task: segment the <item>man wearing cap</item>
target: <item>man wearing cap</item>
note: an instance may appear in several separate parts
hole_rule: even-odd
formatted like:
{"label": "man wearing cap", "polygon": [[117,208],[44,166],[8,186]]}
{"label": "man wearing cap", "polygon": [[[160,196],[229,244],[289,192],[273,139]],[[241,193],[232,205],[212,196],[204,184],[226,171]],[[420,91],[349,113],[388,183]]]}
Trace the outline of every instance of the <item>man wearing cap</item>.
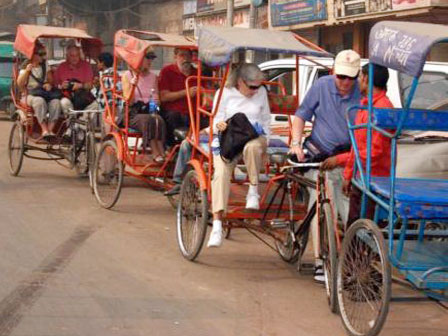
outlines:
{"label": "man wearing cap", "polygon": [[[348,153],[335,155],[342,148],[350,149],[350,141],[346,115],[347,109],[354,105],[358,105],[360,100],[360,92],[357,80],[360,69],[360,55],[352,50],[342,50],[336,57],[334,65],[334,74],[319,78],[310,89],[296,112],[296,117],[293,121],[292,132],[291,152],[297,155],[300,161],[304,160],[305,156],[301,145],[305,122],[313,122],[311,134],[307,140],[308,145],[316,148],[319,153],[329,157],[321,166],[328,170],[332,170],[328,174],[330,192],[343,222],[346,223],[348,214],[348,199],[342,194],[342,167],[348,159]],[[315,216],[312,225],[313,246],[316,260],[315,275],[315,281],[323,282],[322,260],[319,261],[317,220]],[[310,190],[310,197],[309,208],[313,204],[316,196],[315,190]],[[316,179],[317,171],[313,170],[306,173],[309,178]],[[349,115],[352,122],[354,121],[356,110]]]}
{"label": "man wearing cap", "polygon": [[197,72],[192,65],[192,50],[176,48],[174,51],[174,63],[163,67],[159,76],[159,85],[161,105],[167,125],[167,140],[168,144],[172,144],[173,138],[173,131],[177,128],[189,126],[189,111],[188,107],[187,96],[194,97],[197,91],[196,84],[192,82],[192,86],[187,92],[185,81],[187,77],[197,75]]}

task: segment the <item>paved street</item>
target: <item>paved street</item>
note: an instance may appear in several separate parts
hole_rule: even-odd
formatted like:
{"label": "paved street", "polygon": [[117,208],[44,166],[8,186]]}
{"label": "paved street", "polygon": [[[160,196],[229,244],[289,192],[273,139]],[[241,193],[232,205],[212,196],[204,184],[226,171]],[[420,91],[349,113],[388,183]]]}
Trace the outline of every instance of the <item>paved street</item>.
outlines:
{"label": "paved street", "polygon": [[[11,123],[1,120],[0,125],[0,259],[0,336],[41,336],[180,335],[221,335],[312,336],[345,335],[340,318],[329,311],[323,288],[314,284],[310,276],[299,275],[292,266],[285,263],[273,252],[244,231],[232,232],[232,237],[219,249],[209,250],[204,248],[196,263],[191,263],[182,258],[177,248],[174,211],[162,195],[127,179],[117,207],[112,211],[100,209],[89,190],[87,180],[76,177],[75,173],[52,162],[25,160],[20,177],[11,177],[8,172],[6,146]],[[381,335],[421,335],[448,336],[448,311],[433,302],[394,303],[391,307],[389,318]],[[395,295],[416,295],[406,290],[397,289]]]}

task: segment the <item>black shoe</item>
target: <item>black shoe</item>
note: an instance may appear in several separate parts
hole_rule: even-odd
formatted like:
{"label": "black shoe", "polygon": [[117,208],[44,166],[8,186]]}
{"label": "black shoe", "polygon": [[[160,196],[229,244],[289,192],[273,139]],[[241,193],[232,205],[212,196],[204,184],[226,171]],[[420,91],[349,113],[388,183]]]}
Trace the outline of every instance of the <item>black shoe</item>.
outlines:
{"label": "black shoe", "polygon": [[164,193],[165,196],[171,196],[178,195],[180,192],[181,188],[181,184],[175,184],[173,187]]}

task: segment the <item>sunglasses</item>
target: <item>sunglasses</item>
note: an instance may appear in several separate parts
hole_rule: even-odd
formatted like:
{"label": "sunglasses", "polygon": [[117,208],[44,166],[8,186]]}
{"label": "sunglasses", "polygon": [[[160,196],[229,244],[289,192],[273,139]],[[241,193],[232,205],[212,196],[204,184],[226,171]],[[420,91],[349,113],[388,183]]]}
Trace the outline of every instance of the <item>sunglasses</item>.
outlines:
{"label": "sunglasses", "polygon": [[149,54],[145,55],[146,60],[147,59],[151,59],[151,60],[156,58],[157,56],[150,54]]}
{"label": "sunglasses", "polygon": [[337,79],[342,80],[352,80],[352,81],[357,79],[358,77],[358,75],[354,77],[352,77],[344,75],[336,75]]}
{"label": "sunglasses", "polygon": [[45,56],[48,54],[44,51],[38,51],[40,52],[36,52],[35,55],[44,56]]}
{"label": "sunglasses", "polygon": [[247,87],[251,90],[257,90],[262,86],[260,85],[249,85],[244,79],[243,81]]}

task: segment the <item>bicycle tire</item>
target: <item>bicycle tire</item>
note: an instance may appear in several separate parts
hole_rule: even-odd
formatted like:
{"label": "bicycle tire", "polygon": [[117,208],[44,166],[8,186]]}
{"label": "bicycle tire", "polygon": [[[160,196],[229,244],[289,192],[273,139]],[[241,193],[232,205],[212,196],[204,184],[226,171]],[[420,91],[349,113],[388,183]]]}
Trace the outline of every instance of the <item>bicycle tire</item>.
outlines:
{"label": "bicycle tire", "polygon": [[[117,146],[114,140],[108,140],[102,144],[95,161],[93,178],[94,194],[96,199],[101,206],[107,209],[112,208],[117,202],[121,192],[124,172],[123,162],[119,159],[118,154]],[[107,184],[111,184],[111,188],[107,188]]]}
{"label": "bicycle tire", "polygon": [[323,261],[324,281],[329,306],[332,313],[338,313],[337,302],[337,254],[335,233],[333,225],[333,217],[330,204],[328,203],[322,203],[321,212],[319,218],[320,237],[321,257]]}
{"label": "bicycle tire", "polygon": [[389,307],[391,291],[391,272],[386,247],[382,233],[374,222],[368,219],[360,219],[353,223],[346,233],[339,258],[337,276],[337,289],[339,309],[344,327],[350,336],[374,336],[379,334],[386,320]]}
{"label": "bicycle tire", "polygon": [[86,140],[87,158],[88,171],[89,183],[90,189],[93,194],[94,192],[93,184],[94,174],[94,168],[96,157],[96,141],[94,133],[88,131]]}
{"label": "bicycle tire", "polygon": [[199,254],[203,246],[206,235],[208,223],[208,203],[206,190],[200,190],[198,175],[195,170],[191,170],[186,175],[182,183],[179,201],[177,207],[177,235],[178,245],[183,257],[190,261],[194,261]]}
{"label": "bicycle tire", "polygon": [[21,120],[15,120],[13,124],[10,133],[8,143],[8,148],[9,168],[11,175],[16,176],[19,174],[23,163],[24,154],[25,150],[25,135],[24,128],[20,121]]}
{"label": "bicycle tire", "polygon": [[[295,196],[293,200],[288,199],[288,213],[290,213],[290,217],[288,219],[288,231],[286,234],[286,241],[282,242],[275,239],[275,245],[278,253],[283,260],[289,263],[295,263],[300,259],[306,246],[304,239],[308,240],[308,235],[305,236],[297,234],[299,230],[299,222],[293,219],[293,217],[296,211],[296,205],[303,204],[308,198],[308,192],[307,188],[295,182],[291,182],[294,184],[292,188],[293,190],[295,187]],[[292,214],[290,211],[292,208]]]}

